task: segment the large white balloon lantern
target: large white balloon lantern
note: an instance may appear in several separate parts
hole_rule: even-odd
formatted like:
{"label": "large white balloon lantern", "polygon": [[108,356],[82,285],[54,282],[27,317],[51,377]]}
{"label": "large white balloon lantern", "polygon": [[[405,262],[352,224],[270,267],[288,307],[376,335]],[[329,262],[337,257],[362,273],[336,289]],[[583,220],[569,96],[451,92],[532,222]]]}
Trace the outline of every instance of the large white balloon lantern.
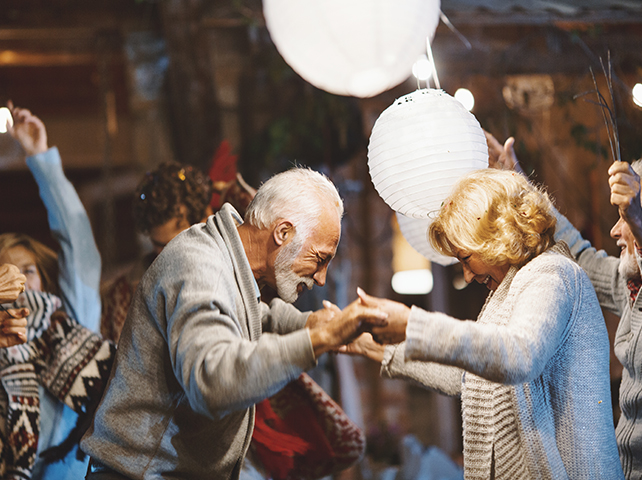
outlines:
{"label": "large white balloon lantern", "polygon": [[430,218],[416,218],[408,217],[397,212],[396,215],[400,230],[407,242],[419,253],[430,261],[445,266],[451,265],[457,262],[457,258],[441,255],[435,250],[430,243],[427,237],[428,229],[432,221]]}
{"label": "large white balloon lantern", "polygon": [[373,128],[368,147],[368,161],[371,178],[378,193],[391,208],[404,215],[416,218],[428,218],[429,214],[438,210],[454,184],[464,174],[470,171],[488,167],[488,148],[482,128],[474,116],[460,102],[440,89],[421,89],[399,98],[379,116]]}
{"label": "large white balloon lantern", "polygon": [[302,77],[314,86],[334,94],[361,97],[371,97],[398,85],[411,75],[412,67],[418,56],[426,51],[426,39],[432,39],[440,17],[440,0],[263,0],[263,9],[267,27],[273,42],[285,61]]}

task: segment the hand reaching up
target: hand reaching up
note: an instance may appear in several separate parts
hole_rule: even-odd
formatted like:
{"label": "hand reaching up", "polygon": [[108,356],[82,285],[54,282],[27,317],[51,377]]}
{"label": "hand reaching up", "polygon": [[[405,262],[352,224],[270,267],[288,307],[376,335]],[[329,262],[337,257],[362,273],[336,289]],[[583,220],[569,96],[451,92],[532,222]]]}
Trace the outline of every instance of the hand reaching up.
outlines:
{"label": "hand reaching up", "polygon": [[29,110],[13,106],[12,102],[8,102],[8,107],[12,114],[13,118],[13,126],[7,125],[8,131],[21,145],[28,157],[30,156],[45,152],[48,148],[46,128],[44,124],[39,118],[32,114]]}

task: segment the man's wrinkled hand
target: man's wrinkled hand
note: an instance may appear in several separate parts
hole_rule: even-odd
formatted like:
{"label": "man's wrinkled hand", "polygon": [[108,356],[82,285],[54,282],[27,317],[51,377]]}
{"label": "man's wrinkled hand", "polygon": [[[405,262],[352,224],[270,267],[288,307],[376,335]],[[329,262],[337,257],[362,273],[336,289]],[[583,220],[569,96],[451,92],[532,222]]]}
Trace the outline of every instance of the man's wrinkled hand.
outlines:
{"label": "man's wrinkled hand", "polygon": [[371,334],[366,332],[362,334],[352,342],[337,349],[337,352],[352,355],[360,355],[368,358],[376,362],[381,363],[383,360],[385,346],[376,342],[375,342]]}
{"label": "man's wrinkled hand", "polygon": [[339,313],[333,308],[325,308],[334,312],[330,320],[324,323],[320,322],[313,328],[310,329],[310,336],[315,355],[317,358],[322,354],[329,351],[334,350],[341,346],[351,342],[364,332],[369,331],[375,327],[382,327],[387,325],[387,314],[378,309],[365,306],[360,300],[356,300]]}

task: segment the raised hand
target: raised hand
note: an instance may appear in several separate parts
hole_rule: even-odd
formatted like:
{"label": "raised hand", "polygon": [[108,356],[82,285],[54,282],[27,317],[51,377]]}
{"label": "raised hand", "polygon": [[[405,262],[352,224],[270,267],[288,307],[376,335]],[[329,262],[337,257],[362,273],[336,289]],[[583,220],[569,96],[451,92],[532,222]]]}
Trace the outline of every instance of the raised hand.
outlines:
{"label": "raised hand", "polygon": [[27,317],[29,314],[29,310],[25,308],[0,310],[0,348],[4,348],[20,344],[25,343],[27,339],[26,333],[27,321]]}
{"label": "raised hand", "polygon": [[410,308],[401,303],[386,299],[374,297],[366,294],[362,289],[358,288],[357,292],[360,300],[363,305],[371,308],[375,308],[388,314],[387,321],[387,325],[381,326],[373,326],[370,330],[375,341],[382,344],[397,343],[404,341],[407,323],[410,312]]}
{"label": "raised hand", "polygon": [[25,289],[26,276],[22,274],[17,266],[10,264],[2,264],[0,267],[0,304],[14,302]]}
{"label": "raised hand", "polygon": [[620,161],[615,161],[609,168],[609,184],[611,191],[610,200],[611,204],[617,206],[620,216],[629,226],[638,246],[642,245],[642,211],[640,178],[630,165],[626,162]]}
{"label": "raised hand", "polygon": [[7,131],[21,144],[28,157],[36,154],[45,152],[48,148],[46,128],[42,121],[28,110],[16,107],[9,101],[7,105],[13,116],[13,126],[7,125]]}
{"label": "raised hand", "polygon": [[503,145],[490,133],[484,130],[485,135],[487,140],[489,157],[489,168],[493,168],[503,170],[511,170],[519,173],[523,173],[520,165],[515,153],[514,148],[515,139],[513,137],[509,137]]}
{"label": "raised hand", "polygon": [[327,312],[315,321],[315,326],[310,329],[310,336],[315,355],[318,359],[321,354],[336,349],[341,346],[351,342],[365,331],[370,330],[376,326],[382,327],[387,324],[387,314],[378,309],[366,306],[359,300],[355,300],[342,311],[328,302],[323,310],[313,313],[318,313],[327,310],[333,314],[326,318]]}

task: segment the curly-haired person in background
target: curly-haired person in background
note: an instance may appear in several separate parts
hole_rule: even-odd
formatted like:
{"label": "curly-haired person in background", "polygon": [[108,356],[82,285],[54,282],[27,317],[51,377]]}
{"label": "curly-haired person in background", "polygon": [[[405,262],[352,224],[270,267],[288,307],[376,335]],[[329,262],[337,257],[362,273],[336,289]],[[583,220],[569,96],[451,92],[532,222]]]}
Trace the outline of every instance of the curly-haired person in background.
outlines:
{"label": "curly-haired person in background", "polygon": [[102,294],[103,311],[101,322],[101,332],[103,337],[114,341],[118,340],[134,292],[140,279],[153,260],[174,237],[194,224],[204,221],[213,213],[210,204],[212,193],[212,183],[207,175],[195,168],[174,162],[165,162],[152,171],[146,173],[135,191],[133,202],[133,215],[137,231],[148,237],[152,244],[152,251],[146,255],[128,272],[103,287]]}

